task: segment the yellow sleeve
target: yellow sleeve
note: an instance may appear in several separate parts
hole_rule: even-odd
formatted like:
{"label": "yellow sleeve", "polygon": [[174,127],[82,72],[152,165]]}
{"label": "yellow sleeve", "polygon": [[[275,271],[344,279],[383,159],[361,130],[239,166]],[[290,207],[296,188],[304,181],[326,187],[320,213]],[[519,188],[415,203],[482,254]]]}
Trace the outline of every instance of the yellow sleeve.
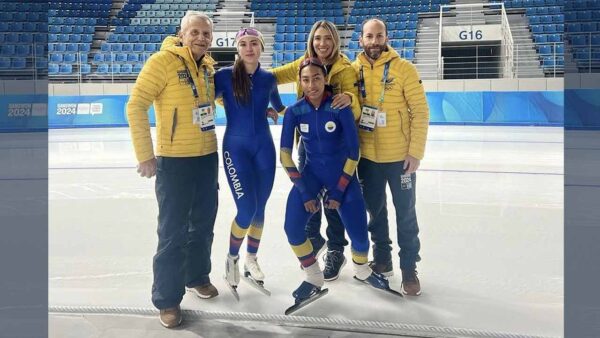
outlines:
{"label": "yellow sleeve", "polygon": [[302,57],[292,62],[282,66],[276,67],[270,71],[275,75],[277,84],[279,85],[284,84],[296,82],[298,81],[298,69],[304,57]]}
{"label": "yellow sleeve", "polygon": [[138,162],[143,162],[153,158],[154,156],[153,146],[151,137],[148,113],[149,108],[165,87],[167,82],[166,66],[159,61],[160,54],[156,54],[149,59],[143,67],[137,78],[126,106],[126,112],[135,153]]}
{"label": "yellow sleeve", "polygon": [[410,127],[410,136],[409,155],[419,159],[423,159],[424,155],[429,123],[429,110],[423,85],[416,68],[412,63],[407,62],[402,73],[405,74],[403,86],[403,94],[408,104],[409,109]]}
{"label": "yellow sleeve", "polygon": [[341,72],[337,80],[339,81],[340,92],[346,93],[351,96],[352,100],[351,108],[356,122],[360,119],[361,109],[357,84],[358,80],[358,76],[356,71],[352,66],[348,66]]}

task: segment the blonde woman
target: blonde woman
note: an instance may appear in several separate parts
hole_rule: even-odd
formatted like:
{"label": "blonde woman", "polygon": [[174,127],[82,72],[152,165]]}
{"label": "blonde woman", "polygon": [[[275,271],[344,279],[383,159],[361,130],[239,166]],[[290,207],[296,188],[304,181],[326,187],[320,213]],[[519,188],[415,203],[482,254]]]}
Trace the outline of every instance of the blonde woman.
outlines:
{"label": "blonde woman", "polygon": [[[357,88],[358,76],[349,59],[340,51],[340,39],[339,34],[334,24],[326,20],[321,20],[314,24],[309,34],[305,55],[293,62],[283,66],[272,69],[278,84],[297,83],[297,98],[303,97],[302,88],[299,79],[299,67],[306,58],[316,58],[325,66],[326,72],[325,81],[333,95],[332,108],[341,109],[350,105],[356,121],[360,116],[360,107]],[[343,252],[344,248],[348,243],[344,236],[344,227],[336,210],[332,209],[325,209],[325,213],[328,223],[327,234],[328,240],[327,244],[328,250],[325,259],[324,277],[326,281],[332,281],[338,278],[340,270],[344,266],[346,261]],[[306,231],[317,257],[324,248],[325,241],[320,233],[321,217],[321,207],[306,224]],[[300,142],[298,151],[299,157],[300,170],[303,170],[305,162],[304,145]]]}

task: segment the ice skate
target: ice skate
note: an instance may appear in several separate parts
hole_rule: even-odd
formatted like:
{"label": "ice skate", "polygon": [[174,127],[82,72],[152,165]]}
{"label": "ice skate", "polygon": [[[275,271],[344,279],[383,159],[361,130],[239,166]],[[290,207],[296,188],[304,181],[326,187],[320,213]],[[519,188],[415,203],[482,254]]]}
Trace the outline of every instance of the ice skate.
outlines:
{"label": "ice skate", "polygon": [[243,280],[259,291],[269,296],[271,295],[271,292],[264,287],[264,279],[265,277],[258,263],[255,255],[249,255],[246,259],[244,266],[244,275],[242,276]]}
{"label": "ice skate", "polygon": [[323,289],[304,280],[302,283],[292,294],[295,299],[295,304],[287,309],[284,314],[289,315],[295,312],[322,297],[328,293],[328,289]]}
{"label": "ice skate", "polygon": [[239,256],[231,256],[229,253],[227,256],[226,263],[225,274],[224,278],[230,290],[238,302],[239,300],[239,295],[237,291],[237,287],[239,283],[240,277],[239,268],[238,264]]}

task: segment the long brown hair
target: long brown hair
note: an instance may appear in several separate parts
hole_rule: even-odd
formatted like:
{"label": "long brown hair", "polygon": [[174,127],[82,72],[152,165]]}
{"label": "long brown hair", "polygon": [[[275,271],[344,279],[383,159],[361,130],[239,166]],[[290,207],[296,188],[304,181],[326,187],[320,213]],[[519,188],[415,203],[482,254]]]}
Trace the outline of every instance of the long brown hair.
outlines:
{"label": "long brown hair", "polygon": [[233,68],[233,88],[234,96],[236,100],[239,104],[245,104],[249,102],[250,97],[251,81],[246,70],[243,62],[241,57],[238,57],[235,62]]}
{"label": "long brown hair", "polygon": [[307,49],[306,53],[308,57],[317,58],[317,54],[313,47],[314,37],[315,33],[318,28],[323,28],[331,34],[334,45],[333,44],[332,52],[328,59],[324,61],[328,64],[333,64],[341,54],[340,47],[340,38],[339,33],[337,29],[334,24],[329,21],[325,20],[321,20],[314,23],[309,34],[307,45]]}

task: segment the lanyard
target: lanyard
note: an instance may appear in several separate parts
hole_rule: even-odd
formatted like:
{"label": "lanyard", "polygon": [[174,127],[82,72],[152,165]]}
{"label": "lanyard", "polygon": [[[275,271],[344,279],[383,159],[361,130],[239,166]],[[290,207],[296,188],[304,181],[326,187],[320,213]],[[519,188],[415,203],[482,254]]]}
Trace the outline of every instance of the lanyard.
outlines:
{"label": "lanyard", "polygon": [[[197,101],[199,97],[197,88],[194,81],[190,71],[185,61],[182,57],[178,55],[179,59],[181,60],[184,65],[186,71],[187,79],[188,77],[188,82],[191,87],[194,97]],[[209,81],[208,72],[205,66],[204,68],[204,78],[206,89],[207,102],[210,102],[209,89],[210,91],[209,85]]]}
{"label": "lanyard", "polygon": [[[382,83],[382,90],[378,101],[381,107],[384,101],[385,87],[389,73],[389,70],[391,61],[389,61],[385,63],[384,68],[383,76],[381,81]],[[360,89],[362,97],[365,98],[367,96],[364,76],[363,65],[362,67],[361,65],[359,77],[360,75]]]}

